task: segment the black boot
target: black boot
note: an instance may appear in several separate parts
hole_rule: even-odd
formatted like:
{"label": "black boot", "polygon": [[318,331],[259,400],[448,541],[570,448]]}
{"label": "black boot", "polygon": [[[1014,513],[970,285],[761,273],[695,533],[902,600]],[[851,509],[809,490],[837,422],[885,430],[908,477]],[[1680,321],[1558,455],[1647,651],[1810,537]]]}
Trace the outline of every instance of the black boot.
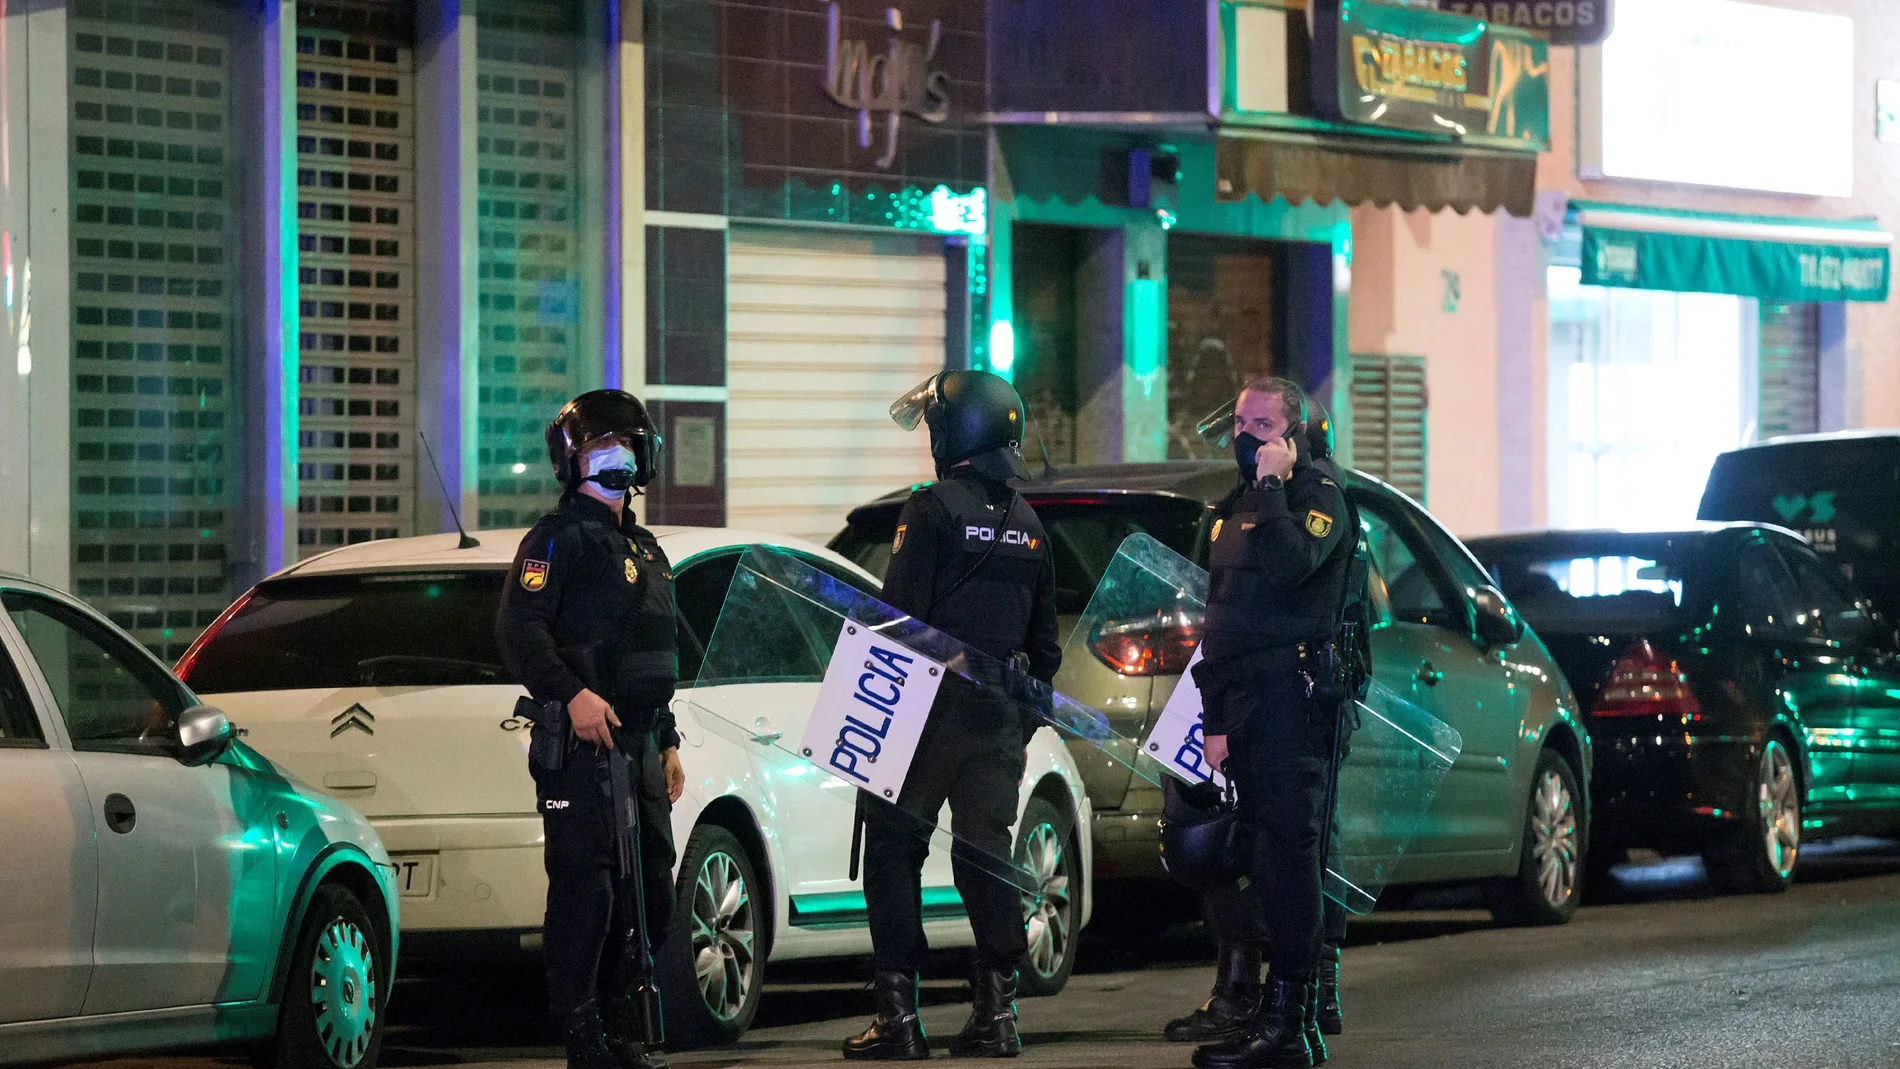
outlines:
{"label": "black boot", "polygon": [[642,1009],[634,996],[620,996],[608,1000],[604,1023],[604,1036],[606,1047],[620,1069],[669,1069],[669,1063],[648,1044],[641,1021]]}
{"label": "black boot", "polygon": [[1340,1035],[1343,1031],[1343,1016],[1339,995],[1339,972],[1341,956],[1340,947],[1333,945],[1323,945],[1317,978],[1318,1010],[1318,1030],[1325,1035]]}
{"label": "black boot", "polygon": [[1254,1019],[1244,1035],[1228,1042],[1202,1046],[1195,1051],[1192,1062],[1199,1069],[1306,1069],[1314,1064],[1305,1036],[1306,1007],[1311,997],[1311,983],[1270,977]]}
{"label": "black boot", "polygon": [[1303,1032],[1310,1054],[1310,1065],[1315,1066],[1323,1065],[1330,1059],[1318,1021],[1318,1016],[1320,1004],[1317,984],[1307,986],[1308,997],[1303,1018]]}
{"label": "black boot", "polygon": [[1018,973],[1013,969],[1007,972],[981,971],[972,976],[972,1012],[962,1031],[951,1041],[950,1052],[955,1057],[1017,1057],[1022,1049],[1017,1023],[1016,997],[1018,986]]}
{"label": "black boot", "polygon": [[843,1042],[843,1056],[849,1060],[923,1060],[930,1056],[926,1037],[919,1014],[917,998],[917,977],[913,974],[880,971],[874,979],[873,989],[876,1017],[867,1029]]}
{"label": "black boot", "polygon": [[563,1023],[563,1029],[566,1047],[567,1069],[622,1069],[609,1050],[605,1041],[602,1022],[596,1001],[588,1000],[572,1011]]}
{"label": "black boot", "polygon": [[1202,1006],[1184,1017],[1171,1020],[1164,1029],[1164,1038],[1170,1042],[1217,1043],[1240,1037],[1253,1014],[1259,996],[1261,957],[1257,949],[1241,943],[1222,943],[1216,982],[1210,999]]}

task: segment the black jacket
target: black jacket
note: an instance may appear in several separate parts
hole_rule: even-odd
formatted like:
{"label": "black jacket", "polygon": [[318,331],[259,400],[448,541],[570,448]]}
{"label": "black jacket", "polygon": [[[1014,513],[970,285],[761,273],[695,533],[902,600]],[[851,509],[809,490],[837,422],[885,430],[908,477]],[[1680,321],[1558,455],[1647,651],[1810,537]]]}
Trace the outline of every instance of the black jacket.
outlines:
{"label": "black jacket", "polygon": [[678,631],[671,566],[653,534],[635,523],[631,508],[624,510],[617,526],[611,507],[586,495],[571,492],[524,537],[503,592],[496,632],[505,666],[536,700],[568,702],[585,687],[611,703],[626,735],[637,739],[651,729],[662,750],[679,744],[669,704],[678,678]]}
{"label": "black jacket", "polygon": [[[1053,678],[1062,660],[1054,593],[1054,564],[1048,538],[1032,507],[1007,485],[987,478],[966,467],[958,467],[947,479],[914,492],[902,511],[883,588],[884,602],[1004,662],[1020,651],[1027,654],[1030,674],[1046,682]],[[972,569],[993,544],[994,548],[977,572],[959,587],[956,582]]]}
{"label": "black jacket", "polygon": [[1218,505],[1209,554],[1210,574],[1204,657],[1211,663],[1260,651],[1328,640],[1337,632],[1345,579],[1353,542],[1345,538],[1352,517],[1341,485],[1320,468],[1301,457],[1282,490],[1258,489],[1243,481]]}

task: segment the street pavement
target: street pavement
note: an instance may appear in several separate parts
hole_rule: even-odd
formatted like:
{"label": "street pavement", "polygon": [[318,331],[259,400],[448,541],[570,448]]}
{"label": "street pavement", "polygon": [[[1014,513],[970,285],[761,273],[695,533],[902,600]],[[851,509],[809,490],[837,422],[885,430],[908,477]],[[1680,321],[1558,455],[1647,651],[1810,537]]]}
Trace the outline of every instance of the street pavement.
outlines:
{"label": "street pavement", "polygon": [[[1547,1066],[1569,1069],[1870,1069],[1900,1066],[1900,845],[1863,841],[1810,848],[1801,882],[1784,896],[1715,897],[1694,861],[1660,861],[1621,870],[1621,902],[1585,907],[1570,926],[1538,929],[1495,929],[1470,896],[1448,891],[1416,896],[1412,906],[1356,921],[1344,962],[1347,1033],[1333,1041],[1333,1066],[1390,1069]],[[1159,1041],[1161,1023],[1205,998],[1212,951],[1196,923],[1155,923],[1166,909],[1110,909],[1088,933],[1083,966],[1062,996],[1023,1001],[1024,1067],[1187,1067],[1191,1049]],[[467,972],[399,984],[382,1064],[550,1069],[561,1064],[539,1010],[540,990],[526,974],[503,979]],[[675,1066],[836,1067],[839,1040],[862,1025],[871,1009],[858,964],[776,970],[756,1027],[736,1048],[676,1055]],[[954,964],[948,959],[925,990],[927,1028],[940,1046],[963,1021]],[[206,1069],[243,1064],[232,1056],[167,1056],[86,1064],[115,1069]]]}

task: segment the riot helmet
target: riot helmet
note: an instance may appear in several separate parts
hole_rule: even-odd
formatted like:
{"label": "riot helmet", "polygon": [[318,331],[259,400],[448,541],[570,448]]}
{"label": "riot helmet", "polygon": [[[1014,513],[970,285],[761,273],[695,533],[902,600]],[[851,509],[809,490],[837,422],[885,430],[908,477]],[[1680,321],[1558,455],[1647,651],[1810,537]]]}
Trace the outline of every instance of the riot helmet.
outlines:
{"label": "riot helmet", "polygon": [[929,427],[932,455],[939,477],[966,459],[980,473],[992,479],[1027,478],[1029,473],[1020,453],[1026,414],[1020,397],[1007,380],[987,371],[948,371],[933,375],[890,405],[890,417],[905,430],[913,430],[921,422]]}
{"label": "riot helmet", "polygon": [[1170,779],[1164,783],[1164,806],[1160,837],[1160,858],[1164,868],[1176,881],[1193,890],[1204,893],[1232,883],[1245,874],[1247,867],[1235,801],[1212,782],[1183,784]]}
{"label": "riot helmet", "polygon": [[1333,457],[1335,448],[1334,429],[1327,411],[1323,405],[1309,399],[1307,409],[1305,448],[1308,455],[1315,460]]}
{"label": "riot helmet", "polygon": [[[565,490],[577,490],[583,481],[592,481],[610,491],[623,491],[645,487],[657,476],[663,454],[663,439],[641,401],[626,391],[603,389],[586,392],[567,403],[547,426],[544,435],[555,474]],[[591,443],[610,434],[625,437],[631,445],[623,458],[604,458],[598,471],[583,471],[582,457]]]}
{"label": "riot helmet", "polygon": [[1247,382],[1236,395],[1200,421],[1196,427],[1197,436],[1213,450],[1226,450],[1233,444],[1236,434],[1235,418],[1240,394],[1250,391],[1270,393],[1281,397],[1290,410],[1288,414],[1288,436],[1303,437],[1309,428],[1300,425],[1309,424],[1309,400],[1303,390],[1290,380],[1263,375]]}

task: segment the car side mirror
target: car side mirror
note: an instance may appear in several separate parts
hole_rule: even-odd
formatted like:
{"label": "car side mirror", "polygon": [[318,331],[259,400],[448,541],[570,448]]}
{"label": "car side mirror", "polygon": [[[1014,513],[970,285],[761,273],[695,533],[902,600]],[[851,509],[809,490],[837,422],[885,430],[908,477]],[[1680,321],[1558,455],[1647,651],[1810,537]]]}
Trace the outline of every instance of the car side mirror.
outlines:
{"label": "car side mirror", "polygon": [[1522,619],[1504,596],[1492,586],[1476,588],[1472,596],[1475,613],[1475,631],[1478,639],[1487,649],[1513,645],[1523,637],[1525,629]]}
{"label": "car side mirror", "polygon": [[201,704],[188,707],[180,714],[177,724],[178,760],[189,768],[209,764],[226,752],[237,737],[237,731],[223,712],[215,708]]}

